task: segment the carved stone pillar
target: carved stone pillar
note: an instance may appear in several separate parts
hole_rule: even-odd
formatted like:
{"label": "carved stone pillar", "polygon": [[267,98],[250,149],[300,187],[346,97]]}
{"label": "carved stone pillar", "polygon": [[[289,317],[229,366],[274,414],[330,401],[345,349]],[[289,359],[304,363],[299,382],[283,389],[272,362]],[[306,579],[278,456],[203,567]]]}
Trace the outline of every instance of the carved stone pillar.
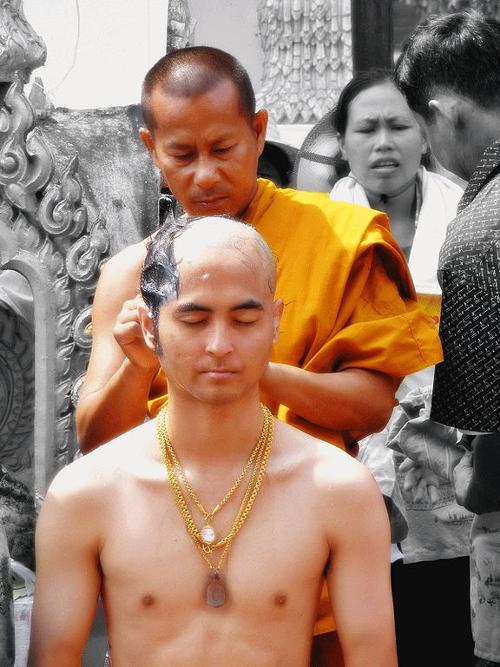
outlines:
{"label": "carved stone pillar", "polygon": [[168,5],[168,21],[167,44],[167,52],[191,45],[193,41],[193,34],[194,30],[191,19],[191,16],[187,0],[169,0]]}
{"label": "carved stone pillar", "polygon": [[257,8],[261,43],[264,53],[261,91],[258,97],[258,104],[268,109],[276,123],[314,123],[333,107],[340,91],[352,75],[351,50],[351,0],[259,0]]}
{"label": "carved stone pillar", "polygon": [[99,264],[108,248],[109,239],[102,220],[89,218],[86,207],[82,202],[82,189],[77,175],[78,159],[75,155],[63,168],[61,177],[56,177],[54,156],[42,133],[35,126],[34,110],[25,96],[22,81],[18,79],[9,87],[0,116],[0,269],[10,269],[24,276],[32,291],[34,306],[35,401],[34,412],[34,459],[35,490],[42,496],[55,472],[72,458],[75,446],[72,417],[72,397],[78,385],[79,349],[89,349],[90,296],[95,288]]}

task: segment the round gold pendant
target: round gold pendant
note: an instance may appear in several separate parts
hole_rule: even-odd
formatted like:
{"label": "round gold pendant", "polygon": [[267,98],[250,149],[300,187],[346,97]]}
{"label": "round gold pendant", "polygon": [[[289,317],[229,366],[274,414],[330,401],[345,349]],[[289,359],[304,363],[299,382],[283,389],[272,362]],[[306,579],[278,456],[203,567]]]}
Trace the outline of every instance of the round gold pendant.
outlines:
{"label": "round gold pendant", "polygon": [[214,529],[208,524],[201,529],[200,533],[203,543],[208,545],[212,545],[215,541],[216,538]]}

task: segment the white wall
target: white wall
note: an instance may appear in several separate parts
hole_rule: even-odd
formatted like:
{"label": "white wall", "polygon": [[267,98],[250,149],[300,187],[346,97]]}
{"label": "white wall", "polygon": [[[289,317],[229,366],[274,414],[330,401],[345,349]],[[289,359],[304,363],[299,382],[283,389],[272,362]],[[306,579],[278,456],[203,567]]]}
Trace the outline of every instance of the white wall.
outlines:
{"label": "white wall", "polygon": [[256,92],[260,89],[263,57],[258,30],[257,13],[257,0],[188,0],[192,19],[194,26],[195,44],[213,46],[227,51],[237,57],[248,72]]}
{"label": "white wall", "polygon": [[78,109],[132,104],[139,102],[142,79],[149,67],[166,52],[168,0],[24,0],[24,12],[27,19],[44,40],[47,47],[47,60],[45,66],[34,71],[33,76],[40,76],[44,82],[45,88],[55,105]]}

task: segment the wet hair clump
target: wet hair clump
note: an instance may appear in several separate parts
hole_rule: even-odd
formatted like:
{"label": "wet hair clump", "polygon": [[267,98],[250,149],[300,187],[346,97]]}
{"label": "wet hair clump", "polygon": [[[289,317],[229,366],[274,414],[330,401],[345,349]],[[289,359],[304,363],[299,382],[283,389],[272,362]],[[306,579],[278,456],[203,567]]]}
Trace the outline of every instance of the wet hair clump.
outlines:
{"label": "wet hair clump", "polygon": [[165,303],[179,296],[179,273],[174,251],[174,244],[176,239],[189,228],[193,221],[199,218],[176,218],[172,217],[162,225],[157,234],[149,241],[140,280],[140,289],[143,299],[151,314],[155,328],[158,323],[159,309]]}

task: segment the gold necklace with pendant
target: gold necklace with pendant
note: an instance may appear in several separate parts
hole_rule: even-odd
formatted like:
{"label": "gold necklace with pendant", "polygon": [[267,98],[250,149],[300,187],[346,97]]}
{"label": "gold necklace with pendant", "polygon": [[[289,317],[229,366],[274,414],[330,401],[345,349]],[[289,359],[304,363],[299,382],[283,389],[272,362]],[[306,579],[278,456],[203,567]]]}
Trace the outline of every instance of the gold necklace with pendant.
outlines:
{"label": "gold necklace with pendant", "polygon": [[[216,505],[217,511],[228,501],[240,484],[249,468],[253,465],[252,472],[233,524],[228,534],[218,542],[206,543],[192,516],[178,478],[185,484],[185,474],[176,455],[169,437],[166,424],[167,408],[165,404],[157,418],[157,435],[171,489],[187,530],[210,569],[206,591],[206,602],[213,607],[223,606],[226,598],[226,589],[221,573],[230,545],[246,520],[263,482],[272,444],[273,430],[273,416],[266,406],[261,405],[264,417],[261,435],[249,459],[235,482],[220,502]],[[210,557],[214,549],[224,547],[218,562],[215,566]],[[203,507],[188,483],[186,489],[193,502],[197,501]]]}
{"label": "gold necklace with pendant", "polygon": [[[265,443],[266,435],[266,430],[263,428],[262,432],[245,465],[231,487],[221,500],[209,512],[204,506],[197,496],[188,480],[183,468],[168,437],[165,440],[166,447],[169,455],[174,464],[177,475],[181,481],[189,496],[203,517],[204,521],[204,525],[199,531],[199,538],[204,544],[213,545],[217,543],[215,530],[212,525],[212,520],[214,516],[231,498],[237,490],[248,472],[259,452]],[[266,416],[264,405],[261,405],[264,421]]]}

